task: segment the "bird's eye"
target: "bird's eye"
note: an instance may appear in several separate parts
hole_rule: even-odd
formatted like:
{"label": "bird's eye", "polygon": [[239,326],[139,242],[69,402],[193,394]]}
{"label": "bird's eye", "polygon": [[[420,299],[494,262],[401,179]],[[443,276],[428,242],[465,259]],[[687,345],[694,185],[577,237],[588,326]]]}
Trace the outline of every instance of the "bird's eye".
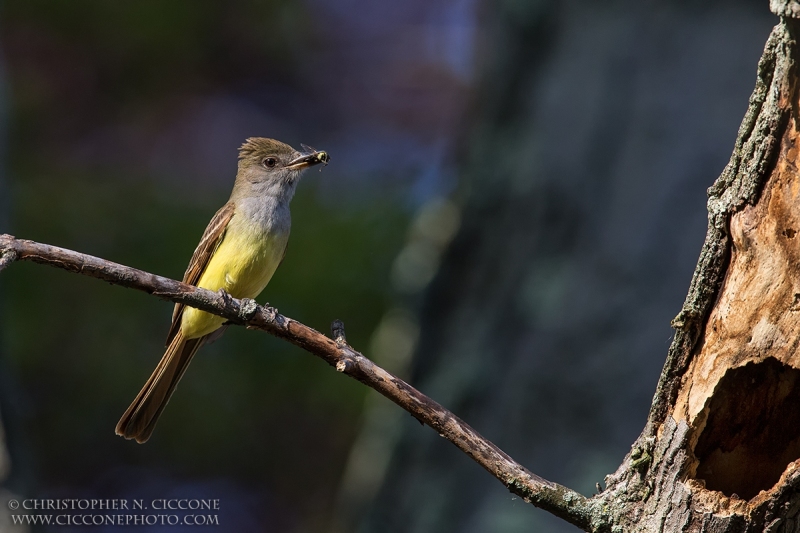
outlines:
{"label": "bird's eye", "polygon": [[264,167],[271,168],[275,167],[276,166],[278,161],[275,157],[268,157],[264,159],[262,163]]}

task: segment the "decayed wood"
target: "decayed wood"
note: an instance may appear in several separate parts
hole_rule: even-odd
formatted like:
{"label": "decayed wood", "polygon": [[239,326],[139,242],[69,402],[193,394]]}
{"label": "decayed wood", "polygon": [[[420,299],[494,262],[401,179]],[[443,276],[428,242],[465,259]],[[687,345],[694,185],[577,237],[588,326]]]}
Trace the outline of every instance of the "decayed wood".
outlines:
{"label": "decayed wood", "polygon": [[530,472],[452,413],[404,381],[381,368],[346,344],[343,325],[339,320],[333,323],[334,339],[277,312],[274,308],[260,306],[250,299],[238,300],[224,293],[216,293],[99,258],[57,247],[0,234],[0,270],[15,261],[30,261],[63,269],[152,294],[162,299],[191,306],[225,318],[233,324],[259,329],[285,340],[323,359],[339,371],[376,390],[455,445],[499,480],[511,491],[536,506],[546,510],[588,531],[600,528],[607,515],[594,507],[593,502],[577,492],[542,478]]}
{"label": "decayed wood", "polygon": [[781,23],[772,31],[759,64],[756,85],[738,135],[731,160],[719,178],[709,190],[708,210],[709,220],[707,234],[689,291],[680,313],[672,322],[676,332],[653,402],[645,434],[651,438],[663,422],[670,407],[676,399],[679,385],[718,293],[725,275],[730,255],[729,225],[732,214],[756,201],[777,154],[779,141],[786,124],[790,109],[789,103],[792,90],[794,62],[791,50],[796,46],[790,25]]}
{"label": "decayed wood", "polygon": [[[692,360],[671,415],[677,420],[685,420],[693,427],[699,427],[705,418],[708,403],[724,376],[734,369],[772,358],[795,369],[800,369],[800,246],[800,190],[800,179],[796,164],[798,131],[793,119],[785,134],[777,165],[759,202],[755,205],[748,205],[732,216],[729,225],[732,252],[727,274],[718,299],[706,324],[701,345]],[[794,388],[788,382],[783,385],[787,393]],[[744,412],[747,405],[743,403],[738,408]],[[763,446],[763,453],[770,453],[769,447]],[[754,411],[747,414],[755,415],[757,406],[753,406]]]}

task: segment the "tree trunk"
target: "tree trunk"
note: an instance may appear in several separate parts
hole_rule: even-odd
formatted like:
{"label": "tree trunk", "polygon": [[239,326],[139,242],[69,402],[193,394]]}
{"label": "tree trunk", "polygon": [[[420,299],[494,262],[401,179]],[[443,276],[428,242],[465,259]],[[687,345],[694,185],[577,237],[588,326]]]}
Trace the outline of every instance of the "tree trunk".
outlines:
{"label": "tree trunk", "polygon": [[[650,364],[667,334],[652,322],[679,289],[681,258],[700,230],[690,210],[675,216],[714,170],[712,134],[723,129],[719,117],[696,104],[704,95],[717,111],[740,116],[741,106],[725,100],[734,71],[752,72],[742,45],[761,23],[746,3],[650,6],[660,16],[671,17],[684,54],[669,61],[694,63],[693,84],[680,97],[658,95],[662,87],[647,84],[648,68],[668,68],[643,54],[654,44],[652,19],[631,2],[627,16],[612,12],[609,4],[539,2],[527,9],[506,3],[494,20],[504,44],[489,62],[480,105],[492,108],[479,118],[464,174],[471,190],[460,231],[427,298],[413,384],[454,411],[536,473],[586,492],[620,445],[642,421]],[[795,63],[798,4],[773,0],[772,11],[786,18],[773,30],[758,68],[758,79],[729,164],[709,192],[707,237],[683,309],[673,323],[676,331],[644,431],[596,501],[607,520],[601,529],[618,532],[693,531],[759,532],[800,531],[800,473],[794,473],[800,450],[800,356],[794,354],[800,327],[800,179],[797,175]],[[382,489],[361,531],[403,532],[575,530],[517,503],[460,456],[411,424],[405,426]],[[586,65],[575,48],[590,41],[603,63]],[[694,113],[701,117],[693,130],[672,125]]]}
{"label": "tree trunk", "polygon": [[800,530],[800,470],[800,355],[797,350],[800,327],[800,241],[795,239],[800,228],[800,178],[796,164],[798,130],[797,108],[800,98],[796,87],[799,22],[792,17],[798,7],[791,1],[784,6],[773,0],[772,10],[785,17],[771,34],[759,66],[758,80],[729,165],[709,192],[709,225],[706,239],[684,308],[672,324],[677,330],[656,394],[647,428],[618,473],[609,478],[609,500],[617,506],[621,531],[662,531],[791,532]]}

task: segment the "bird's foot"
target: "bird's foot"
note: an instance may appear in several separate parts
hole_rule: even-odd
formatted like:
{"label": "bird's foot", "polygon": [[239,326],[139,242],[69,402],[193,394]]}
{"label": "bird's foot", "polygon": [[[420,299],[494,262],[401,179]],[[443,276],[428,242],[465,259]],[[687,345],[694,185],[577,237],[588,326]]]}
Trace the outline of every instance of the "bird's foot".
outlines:
{"label": "bird's foot", "polygon": [[231,295],[224,288],[220,288],[217,292],[217,294],[221,297],[223,301],[226,306],[230,305],[230,304],[233,299]]}
{"label": "bird's foot", "polygon": [[269,316],[270,321],[275,322],[279,320],[280,315],[277,309],[269,304],[269,302],[265,302],[262,307]]}

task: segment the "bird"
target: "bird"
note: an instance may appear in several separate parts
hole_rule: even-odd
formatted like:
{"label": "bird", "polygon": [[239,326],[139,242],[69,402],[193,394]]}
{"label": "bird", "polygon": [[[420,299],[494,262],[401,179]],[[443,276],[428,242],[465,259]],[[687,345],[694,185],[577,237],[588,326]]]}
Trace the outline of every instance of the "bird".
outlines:
{"label": "bird", "polygon": [[[285,256],[291,227],[290,203],[302,172],[311,166],[329,163],[329,154],[302,145],[302,152],[274,139],[254,137],[246,139],[238,154],[238,169],[230,199],[216,213],[207,226],[184,274],[183,282],[213,291],[222,291],[235,298],[256,298],[266,286]],[[166,350],[155,370],[117,424],[116,434],[143,444],[150,438],[160,416],[193,357],[200,347],[220,336],[226,328],[222,317],[176,303],[166,343]]]}

